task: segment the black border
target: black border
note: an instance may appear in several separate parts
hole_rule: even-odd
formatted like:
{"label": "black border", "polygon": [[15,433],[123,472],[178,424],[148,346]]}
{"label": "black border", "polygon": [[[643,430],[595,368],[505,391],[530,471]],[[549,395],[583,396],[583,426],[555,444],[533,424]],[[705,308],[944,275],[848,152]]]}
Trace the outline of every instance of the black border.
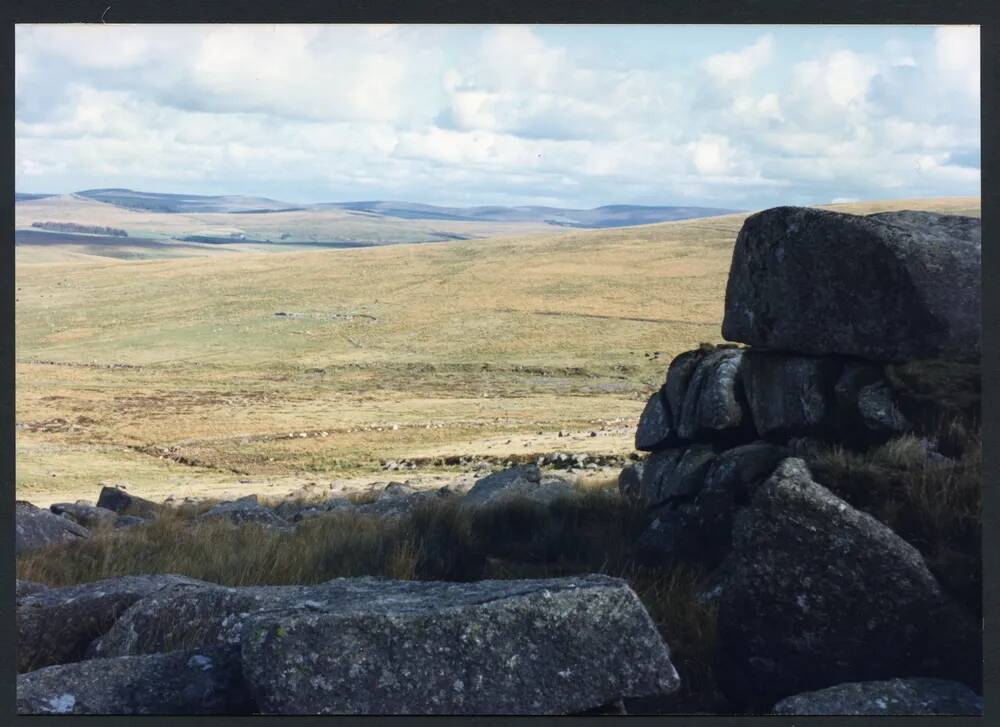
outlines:
{"label": "black border", "polygon": [[[980,24],[982,47],[982,216],[988,239],[983,251],[983,276],[986,281],[1000,280],[1000,250],[992,233],[1000,217],[1000,195],[994,176],[998,161],[998,90],[1000,86],[1000,4],[986,0],[918,0],[840,0],[659,0],[550,0],[545,4],[529,0],[355,0],[336,2],[299,0],[293,4],[277,4],[255,0],[43,0],[8,0],[0,9],[2,24],[0,97],[3,101],[3,160],[7,171],[0,179],[0,226],[4,231],[0,248],[0,377],[0,437],[3,447],[0,483],[6,488],[0,501],[0,579],[4,595],[0,602],[0,648],[6,656],[1,662],[0,723],[28,725],[86,724],[131,725],[211,725],[327,723],[350,726],[472,722],[495,726],[516,720],[541,725],[582,723],[595,717],[200,717],[102,717],[14,716],[14,462],[14,251],[13,238],[14,124],[14,24],[20,22],[158,23],[231,22],[256,23],[285,22],[558,23],[919,24]],[[999,560],[1000,458],[990,444],[997,440],[1000,370],[997,345],[1000,289],[987,284],[983,290],[983,421],[984,613],[989,618],[1000,609],[1000,592],[996,578]],[[637,725],[695,721],[700,725],[893,725],[935,722],[935,717],[733,717],[707,716],[604,717]],[[984,697],[986,718],[938,718],[940,724],[993,721],[1000,712],[1000,644],[991,631],[985,641]]]}

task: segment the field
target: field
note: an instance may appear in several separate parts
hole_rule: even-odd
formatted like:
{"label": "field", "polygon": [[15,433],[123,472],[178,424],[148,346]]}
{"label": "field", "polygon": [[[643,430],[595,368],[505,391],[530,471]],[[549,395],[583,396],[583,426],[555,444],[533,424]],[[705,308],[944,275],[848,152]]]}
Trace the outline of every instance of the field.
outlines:
{"label": "field", "polygon": [[[732,246],[744,214],[638,227],[356,249],[214,255],[164,260],[122,261],[42,246],[45,256],[19,256],[16,271],[17,497],[41,505],[80,498],[95,499],[101,481],[128,481],[131,493],[160,500],[169,495],[281,494],[311,482],[348,488],[405,476],[380,470],[382,461],[472,455],[498,459],[557,451],[625,454],[631,451],[633,427],[649,391],[660,383],[670,357],[703,341],[718,342]],[[838,205],[834,208],[860,213],[906,208],[979,215],[978,197]],[[460,468],[431,463],[406,477],[440,480],[455,476]],[[80,215],[63,221],[124,227],[119,220]]]}

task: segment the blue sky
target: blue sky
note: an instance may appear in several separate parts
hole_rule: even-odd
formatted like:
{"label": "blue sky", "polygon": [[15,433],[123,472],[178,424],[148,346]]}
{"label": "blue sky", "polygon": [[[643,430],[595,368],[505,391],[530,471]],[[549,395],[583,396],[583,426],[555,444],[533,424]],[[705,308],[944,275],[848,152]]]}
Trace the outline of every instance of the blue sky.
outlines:
{"label": "blue sky", "polygon": [[300,202],[391,199],[450,205],[531,204],[588,207],[604,204],[693,204],[746,209],[845,200],[979,194],[979,32],[969,26],[281,26],[21,25],[16,29],[16,190],[23,192],[66,192],[95,187],[121,187],[164,192],[253,194]]}

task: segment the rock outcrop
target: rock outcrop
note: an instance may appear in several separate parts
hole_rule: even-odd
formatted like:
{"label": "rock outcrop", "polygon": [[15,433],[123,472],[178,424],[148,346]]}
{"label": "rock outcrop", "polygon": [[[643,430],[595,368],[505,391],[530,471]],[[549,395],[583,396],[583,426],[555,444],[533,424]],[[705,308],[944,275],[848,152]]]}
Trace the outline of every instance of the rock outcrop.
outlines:
{"label": "rock outcrop", "polygon": [[843,684],[785,698],[775,705],[773,714],[785,715],[983,715],[983,699],[963,684],[952,681],[929,678],[914,678]]}
{"label": "rock outcrop", "polygon": [[981,224],[977,218],[908,211],[859,216],[808,208],[778,207],[748,217],[737,239],[727,288],[723,337],[756,347],[821,356],[839,354],[879,361],[899,361],[951,355],[974,355],[980,350]]}
{"label": "rock outcrop", "polygon": [[88,529],[81,526],[72,520],[39,508],[25,501],[16,501],[15,506],[15,553],[18,554],[37,549],[47,545],[65,543],[89,537],[90,533]]}
{"label": "rock outcrop", "polygon": [[701,345],[672,359],[663,385],[653,393],[638,422],[635,447],[650,456],[625,468],[619,478],[620,494],[648,512],[651,523],[634,544],[639,555],[656,560],[689,560],[714,569],[703,597],[719,606],[719,683],[735,705],[764,709],[790,694],[847,683],[902,677],[954,679],[979,688],[981,635],[973,619],[948,597],[916,549],[883,524],[830,493],[795,456],[814,457],[830,446],[863,451],[905,434],[926,437],[934,417],[927,409],[927,395],[907,390],[896,363],[915,359],[977,356],[979,350],[980,224],[977,219],[907,212],[861,217],[810,209],[777,208],[748,217],[737,242],[728,284],[723,337],[751,347]]}

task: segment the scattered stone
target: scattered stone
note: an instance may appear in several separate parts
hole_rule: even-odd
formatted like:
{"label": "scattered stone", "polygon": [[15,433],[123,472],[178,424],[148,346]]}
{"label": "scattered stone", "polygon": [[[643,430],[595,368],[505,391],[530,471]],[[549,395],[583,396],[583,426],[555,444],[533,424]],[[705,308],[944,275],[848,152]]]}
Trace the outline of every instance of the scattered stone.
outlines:
{"label": "scattered stone", "polygon": [[953,681],[930,678],[897,679],[885,681],[847,683],[786,698],[776,704],[772,713],[789,715],[983,715],[983,701],[981,697],[964,685]]}
{"label": "scattered stone", "polygon": [[90,643],[108,630],[125,610],[141,598],[173,585],[196,582],[180,576],[162,575],[158,576],[125,576],[80,585],[57,588],[45,588],[19,597],[17,607],[17,669],[19,673],[50,665],[76,661],[83,658]]}
{"label": "scattered stone", "polygon": [[89,530],[68,519],[39,508],[25,501],[16,501],[15,506],[15,555],[40,548],[47,545],[71,542],[91,536]]}
{"label": "scattered stone", "polygon": [[256,495],[251,495],[234,501],[220,503],[194,519],[193,523],[200,523],[223,520],[236,524],[241,524],[250,522],[257,523],[263,526],[281,529],[290,528],[289,523],[270,509],[259,505]]}
{"label": "scattered stone", "polygon": [[543,475],[536,465],[530,464],[495,472],[479,480],[475,484],[462,499],[463,506],[479,506],[492,505],[511,498],[525,498],[541,503],[548,503],[561,496],[570,495],[575,492],[571,483],[556,475]]}
{"label": "scattered stone", "polygon": [[92,660],[73,664],[52,666],[18,676],[16,707],[19,714],[157,714],[176,715],[203,714],[251,714],[255,710],[243,682],[238,656],[231,651],[209,650],[187,650],[168,653]]}
{"label": "scattered stone", "polygon": [[146,518],[153,518],[157,516],[159,507],[153,502],[128,493],[120,487],[103,486],[98,499],[97,506],[108,509],[120,514],[134,515]]}
{"label": "scattered stone", "polygon": [[917,675],[973,680],[980,662],[981,634],[973,622],[952,604],[929,571],[918,551],[873,517],[856,510],[816,482],[801,459],[786,459],[757,491],[750,506],[737,514],[733,529],[733,550],[720,600],[718,628],[721,657],[716,671],[721,687],[734,702],[755,704],[840,683]]}
{"label": "scattered stone", "polygon": [[149,521],[140,517],[129,515],[118,515],[112,526],[119,530],[147,524]]}
{"label": "scattered stone", "polygon": [[92,505],[76,503],[58,503],[49,506],[49,510],[55,515],[66,515],[78,524],[90,529],[113,525],[118,516],[115,512],[103,507],[96,507]]}
{"label": "scattered stone", "polygon": [[980,351],[981,223],[977,218],[908,211],[859,216],[809,208],[777,207],[748,217],[737,238],[726,293],[723,337],[765,349],[778,349],[812,355],[844,354],[879,361],[915,360],[950,355],[974,355]]}
{"label": "scattered stone", "polygon": [[403,497],[414,494],[417,490],[408,484],[394,481],[389,483],[378,496],[378,500],[382,500]]}

